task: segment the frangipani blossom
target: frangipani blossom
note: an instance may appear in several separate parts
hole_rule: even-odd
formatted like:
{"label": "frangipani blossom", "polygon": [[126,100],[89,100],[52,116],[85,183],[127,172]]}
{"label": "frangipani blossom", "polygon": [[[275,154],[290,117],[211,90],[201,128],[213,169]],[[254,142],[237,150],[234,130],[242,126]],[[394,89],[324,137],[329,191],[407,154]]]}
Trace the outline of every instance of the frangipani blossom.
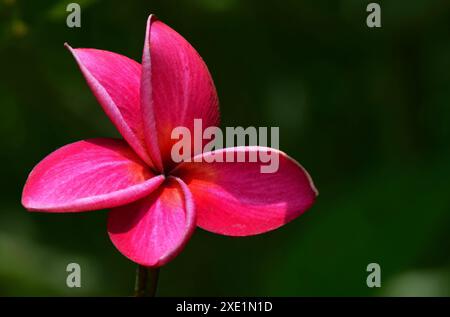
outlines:
{"label": "frangipani blossom", "polygon": [[[171,131],[178,126],[192,127],[194,119],[201,119],[205,128],[219,125],[218,99],[212,79],[203,60],[186,40],[152,15],[148,20],[141,64],[119,54],[95,49],[74,49],[67,45],[79,66],[90,88],[107,115],[125,140],[104,138],[85,140],[66,145],[47,156],[30,173],[23,191],[22,203],[29,211],[62,212],[81,212],[109,208],[107,230],[112,242],[123,255],[142,266],[155,267],[164,265],[180,252],[197,226],[214,233],[232,236],[245,236],[263,233],[277,228],[296,218],[311,206],[318,194],[309,175],[296,161],[278,150],[255,146],[228,148],[216,151],[216,153],[248,153],[271,150],[280,154],[278,172],[267,174],[260,173],[260,162],[220,162],[206,163],[204,159],[199,163],[194,160],[177,164],[171,160]],[[207,158],[213,153],[193,153]]]}

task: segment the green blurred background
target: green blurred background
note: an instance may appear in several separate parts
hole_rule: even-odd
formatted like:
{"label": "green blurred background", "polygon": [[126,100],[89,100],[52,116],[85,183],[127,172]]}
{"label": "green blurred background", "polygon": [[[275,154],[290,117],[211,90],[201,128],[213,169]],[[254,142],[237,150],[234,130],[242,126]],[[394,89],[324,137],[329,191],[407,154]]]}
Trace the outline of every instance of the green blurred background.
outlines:
{"label": "green blurred background", "polygon": [[[78,0],[82,8],[82,27],[71,29],[66,26],[66,5],[72,1],[38,1],[0,0],[0,295],[109,295],[130,296],[134,286],[135,265],[120,254],[110,242],[106,232],[106,211],[75,214],[28,213],[20,204],[21,191],[30,170],[45,156],[62,145],[85,138],[119,136],[88,88],[73,59],[63,45],[67,40],[72,46],[107,49],[140,60],[147,14],[153,13],[184,36],[201,54],[213,75],[220,98],[223,126],[280,126],[280,148],[300,161],[311,173],[320,192],[319,200],[311,210],[285,227],[264,235],[246,238],[225,237],[198,230],[182,254],[161,270],[159,295],[211,295],[366,296],[450,295],[450,194],[450,4],[449,0],[382,1],[382,29],[370,29],[365,25],[367,0],[306,0],[263,1],[257,0],[122,1]],[[78,262],[82,270],[82,289],[66,288],[66,264]],[[382,288],[371,289],[366,286],[366,266],[372,262],[381,264]]]}

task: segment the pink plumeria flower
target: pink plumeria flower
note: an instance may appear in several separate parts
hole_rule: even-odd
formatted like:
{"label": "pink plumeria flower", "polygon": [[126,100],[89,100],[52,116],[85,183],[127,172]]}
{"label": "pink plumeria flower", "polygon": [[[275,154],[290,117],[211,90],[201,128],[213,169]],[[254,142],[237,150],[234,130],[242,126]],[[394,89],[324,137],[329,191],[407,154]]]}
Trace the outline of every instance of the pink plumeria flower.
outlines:
{"label": "pink plumeria flower", "polygon": [[[66,145],[47,156],[30,173],[23,191],[22,203],[29,211],[62,212],[80,212],[111,208],[108,218],[107,228],[111,241],[123,255],[142,266],[157,267],[166,264],[182,250],[197,226],[213,233],[232,236],[245,236],[263,233],[277,228],[296,218],[311,206],[318,194],[309,175],[296,161],[278,150],[270,149],[279,153],[279,167],[276,173],[260,173],[260,162],[184,162],[177,164],[171,159],[171,148],[175,141],[171,139],[171,131],[180,125],[192,129],[194,119],[202,119],[204,129],[219,124],[218,99],[212,79],[204,62],[192,46],[175,31],[151,15],[148,20],[141,64],[124,56],[112,52],[94,49],[73,49],[67,46],[75,58],[90,88],[109,117],[125,140],[106,138],[89,139]],[[256,146],[221,149],[215,152],[251,153],[268,150]],[[205,158],[213,154],[208,152],[197,154]]]}

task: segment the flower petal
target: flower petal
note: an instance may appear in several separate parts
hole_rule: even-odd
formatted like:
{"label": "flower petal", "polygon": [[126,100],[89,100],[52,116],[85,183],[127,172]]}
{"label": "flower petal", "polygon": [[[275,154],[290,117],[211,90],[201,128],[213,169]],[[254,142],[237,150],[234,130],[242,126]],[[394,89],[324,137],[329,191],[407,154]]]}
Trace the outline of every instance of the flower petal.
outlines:
{"label": "flower petal", "polygon": [[140,89],[141,65],[135,61],[122,55],[107,51],[94,49],[74,49],[66,44],[76,60],[87,82],[103,109],[125,139],[135,151],[148,165],[154,166],[147,151],[141,114],[140,99]]}
{"label": "flower petal", "polygon": [[[157,20],[154,16],[149,16],[142,60],[141,101],[143,113],[144,127],[147,128],[146,135],[148,147],[161,158],[158,164],[164,163],[164,168],[170,170],[173,165],[170,154],[172,146],[177,140],[171,140],[171,135],[173,128],[181,126],[189,128],[193,136],[194,119],[202,119],[203,130],[210,126],[218,126],[219,120],[218,99],[214,84],[206,65],[192,46],[178,33],[163,23]],[[156,131],[157,139],[153,139]]]}
{"label": "flower petal", "polygon": [[[197,223],[201,228],[216,233],[233,236],[244,236],[258,234],[278,228],[297,217],[309,208],[313,203],[318,193],[308,173],[294,160],[278,150],[254,146],[240,147],[217,150],[214,155],[231,154],[235,162],[189,163],[182,163],[175,169],[173,173],[187,183],[194,197],[197,213]],[[278,170],[273,173],[261,173],[261,166],[268,165],[261,160],[261,154],[268,153],[278,153],[279,161]],[[245,155],[245,162],[236,162],[237,158],[238,153]],[[258,154],[257,161],[249,162],[250,153]],[[208,152],[197,157],[211,159],[213,152]]]}
{"label": "flower petal", "polygon": [[115,139],[90,139],[69,144],[55,151],[42,160],[31,172],[25,185],[22,196],[22,205],[31,211],[68,212],[85,211],[115,207],[141,199],[157,188],[164,180],[164,176],[154,176],[140,159],[124,141]]}
{"label": "flower petal", "polygon": [[122,254],[137,263],[145,266],[154,267],[162,266],[171,260],[181,251],[195,229],[195,210],[191,194],[188,188],[180,179],[169,177],[163,186],[146,198],[132,204],[111,210],[108,220],[108,231],[112,242]]}

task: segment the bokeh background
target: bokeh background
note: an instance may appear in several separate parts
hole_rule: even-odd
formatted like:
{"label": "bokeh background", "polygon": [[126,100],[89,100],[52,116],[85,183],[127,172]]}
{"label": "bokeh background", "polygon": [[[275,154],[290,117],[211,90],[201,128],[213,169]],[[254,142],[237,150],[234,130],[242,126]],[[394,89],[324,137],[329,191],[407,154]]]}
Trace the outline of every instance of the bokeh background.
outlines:
{"label": "bokeh background", "polygon": [[[124,1],[79,0],[82,10],[82,27],[71,29],[66,26],[66,1],[0,0],[0,295],[131,296],[134,285],[135,265],[120,254],[109,241],[106,231],[106,211],[75,214],[27,213],[20,204],[21,191],[30,170],[45,156],[62,145],[85,138],[119,136],[88,88],[72,57],[62,44],[67,41],[73,46],[107,49],[140,60],[147,14],[154,13],[188,39],[204,58],[214,78],[220,98],[223,126],[280,126],[280,148],[300,161],[311,173],[320,192],[317,203],[307,213],[279,230],[260,236],[239,239],[219,236],[198,229],[182,254],[161,270],[159,295],[188,295],[367,296],[450,295],[450,163],[450,1],[444,0],[377,1],[382,5],[382,29],[370,29],[365,25],[367,0],[303,0],[265,1],[254,0]],[[66,288],[66,264],[78,262],[82,269],[82,289]],[[371,289],[366,286],[366,266],[372,262],[380,263],[382,273],[382,288]]]}

